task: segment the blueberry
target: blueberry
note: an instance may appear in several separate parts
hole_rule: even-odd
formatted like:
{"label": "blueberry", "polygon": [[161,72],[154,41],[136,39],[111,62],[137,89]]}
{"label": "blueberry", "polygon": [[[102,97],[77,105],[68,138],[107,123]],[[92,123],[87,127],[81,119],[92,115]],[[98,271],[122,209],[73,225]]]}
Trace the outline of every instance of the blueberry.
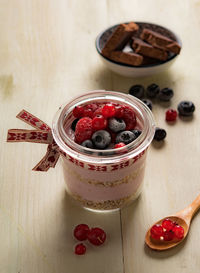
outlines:
{"label": "blueberry", "polygon": [[104,149],[109,145],[111,141],[111,137],[110,133],[105,130],[99,130],[95,132],[92,136],[92,141],[95,147],[99,149]]}
{"label": "blueberry", "polygon": [[111,118],[108,121],[108,127],[114,132],[118,132],[124,130],[126,128],[126,124],[123,119],[117,118],[113,118],[115,117]]}
{"label": "blueberry", "polygon": [[140,130],[135,129],[130,131],[135,134],[135,138],[139,137],[139,135],[143,132]]}
{"label": "blueberry", "polygon": [[158,85],[154,83],[148,86],[146,91],[146,95],[151,98],[155,98],[158,94],[160,91],[160,89]]}
{"label": "blueberry", "polygon": [[157,127],[155,131],[154,138],[154,140],[159,141],[163,140],[166,136],[167,134],[165,130],[161,128]]}
{"label": "blueberry", "polygon": [[183,101],[178,104],[178,109],[179,115],[186,116],[191,116],[195,110],[195,104],[194,106],[193,102],[189,101]]}
{"label": "blueberry", "polygon": [[92,148],[90,149],[94,148],[92,141],[88,139],[88,140],[83,141],[81,144],[81,146],[88,148]]}
{"label": "blueberry", "polygon": [[129,94],[131,94],[131,95],[136,97],[140,99],[144,97],[144,92],[145,90],[143,86],[141,85],[133,85],[129,90]]}
{"label": "blueberry", "polygon": [[74,119],[71,125],[71,129],[74,131],[75,131],[76,125],[79,120],[79,118],[75,119]]}
{"label": "blueberry", "polygon": [[168,101],[173,97],[174,93],[172,89],[168,88],[165,88],[161,90],[160,91],[158,95],[158,98],[163,101]]}
{"label": "blueberry", "polygon": [[142,102],[146,104],[149,108],[152,112],[152,102],[150,100],[146,99],[142,99]]}
{"label": "blueberry", "polygon": [[118,133],[116,137],[116,143],[118,143],[122,142],[127,145],[128,144],[135,140],[136,138],[135,134],[133,132],[129,131],[123,131],[119,133]]}

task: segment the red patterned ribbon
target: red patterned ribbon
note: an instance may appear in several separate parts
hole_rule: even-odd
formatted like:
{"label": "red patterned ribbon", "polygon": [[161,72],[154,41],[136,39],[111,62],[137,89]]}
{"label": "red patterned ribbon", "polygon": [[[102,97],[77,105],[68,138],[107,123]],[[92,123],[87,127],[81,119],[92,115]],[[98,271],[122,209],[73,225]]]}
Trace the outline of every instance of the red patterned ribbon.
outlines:
{"label": "red patterned ribbon", "polygon": [[14,129],[12,129],[8,130],[7,141],[8,142],[28,142],[41,143],[48,144],[47,151],[45,155],[41,160],[33,169],[35,171],[47,171],[50,167],[54,168],[59,158],[60,154],[59,148],[53,139],[51,128],[45,123],[25,110],[22,110],[16,117],[20,119],[26,123],[37,129],[37,130]]}

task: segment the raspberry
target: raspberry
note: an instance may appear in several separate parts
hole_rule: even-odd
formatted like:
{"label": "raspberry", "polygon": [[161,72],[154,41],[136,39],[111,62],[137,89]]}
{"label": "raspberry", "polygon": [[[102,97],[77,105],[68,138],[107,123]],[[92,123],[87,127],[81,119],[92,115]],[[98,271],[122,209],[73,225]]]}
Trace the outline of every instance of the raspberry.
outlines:
{"label": "raspberry", "polygon": [[177,117],[177,111],[172,109],[168,109],[166,112],[166,121],[175,121]]}
{"label": "raspberry", "polygon": [[115,116],[115,111],[116,113],[115,106],[112,104],[111,103],[104,105],[104,107],[102,109],[102,115],[107,118]]}
{"label": "raspberry", "polygon": [[184,235],[184,228],[182,226],[176,225],[173,229],[174,234],[176,238],[180,240],[183,239]]}
{"label": "raspberry", "polygon": [[102,115],[98,115],[94,117],[92,121],[92,128],[94,131],[101,130],[105,129],[107,126],[107,119],[105,119]]}
{"label": "raspberry", "polygon": [[124,108],[123,120],[124,120],[126,124],[126,129],[124,130],[131,130],[135,128],[137,121],[136,122],[136,117],[135,113],[130,107],[126,106]]}
{"label": "raspberry", "polygon": [[118,118],[122,118],[124,113],[124,109],[123,106],[119,105],[118,105],[116,106],[115,107],[115,117]]}
{"label": "raspberry", "polygon": [[73,109],[73,113],[74,117],[79,118],[83,117],[84,112],[84,108],[81,106],[77,106]]}
{"label": "raspberry", "polygon": [[157,224],[153,226],[150,231],[151,236],[153,239],[160,240],[160,237],[163,236],[164,232],[163,229],[164,228],[160,225]]}
{"label": "raspberry", "polygon": [[175,223],[171,220],[167,218],[168,219],[163,220],[162,225],[162,227],[168,231],[174,230],[173,229],[175,225]]}
{"label": "raspberry", "polygon": [[126,146],[123,142],[121,142],[117,144],[116,143],[114,147],[115,149],[120,148]]}
{"label": "raspberry", "polygon": [[93,104],[88,104],[84,106],[84,116],[87,117],[93,118],[94,113],[97,109],[98,107],[96,103],[91,103]]}
{"label": "raspberry", "polygon": [[170,230],[171,231],[165,231],[163,235],[164,241],[169,241],[173,240],[174,236],[174,232]]}
{"label": "raspberry", "polygon": [[81,243],[82,244],[77,244],[75,247],[75,251],[74,251],[76,255],[84,255],[86,252],[86,246],[85,245]]}
{"label": "raspberry", "polygon": [[92,129],[92,119],[88,117],[83,117],[85,118],[82,118],[77,122],[75,132],[75,142],[79,144],[86,140],[91,138],[93,132]]}
{"label": "raspberry", "polygon": [[93,117],[100,115],[102,115],[102,107],[100,107],[96,109],[93,114]]}
{"label": "raspberry", "polygon": [[104,230],[100,228],[96,227],[94,228],[92,228],[88,233],[87,237],[90,242],[91,243],[97,246],[98,246],[104,243],[106,239],[106,234]]}
{"label": "raspberry", "polygon": [[76,226],[74,230],[74,237],[78,240],[82,241],[87,239],[87,235],[89,231],[89,229],[88,225],[84,224],[80,224]]}

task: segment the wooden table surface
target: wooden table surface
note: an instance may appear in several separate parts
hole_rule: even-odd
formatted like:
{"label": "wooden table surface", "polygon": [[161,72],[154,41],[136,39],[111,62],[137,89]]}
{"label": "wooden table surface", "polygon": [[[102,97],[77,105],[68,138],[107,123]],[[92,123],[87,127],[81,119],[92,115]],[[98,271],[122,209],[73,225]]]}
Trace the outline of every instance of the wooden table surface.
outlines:
{"label": "wooden table surface", "polygon": [[[199,166],[200,144],[199,138],[200,132],[200,78],[199,74],[200,56],[199,52],[200,44],[200,0],[154,0],[150,1],[124,0],[58,0],[0,0],[0,80],[1,148],[0,158],[1,162],[0,177],[0,273],[121,273],[153,273],[157,272],[196,273],[200,272],[200,255],[199,251],[200,231],[200,215],[196,216],[192,224],[190,233],[186,241],[173,250],[161,253],[154,252],[144,246],[144,236],[149,226],[159,218],[172,214],[188,205],[200,192],[200,170]],[[154,104],[153,111],[157,125],[167,130],[167,137],[163,145],[152,144],[149,151],[145,180],[145,186],[141,196],[135,203],[119,212],[100,214],[89,212],[81,208],[65,194],[62,170],[59,162],[55,169],[51,169],[46,173],[30,171],[43,156],[47,146],[42,144],[20,143],[6,143],[7,130],[11,128],[31,128],[14,117],[24,108],[51,125],[52,119],[59,106],[75,96],[94,89],[114,90],[127,92],[131,85],[139,83],[146,86],[154,82],[163,87],[172,87],[175,94],[170,106],[175,109],[181,100],[188,99],[195,103],[196,109],[193,119],[186,121],[179,118],[173,126],[165,123],[165,111],[169,105]],[[94,46],[95,38],[100,31],[113,24],[130,20],[155,22],[174,30],[182,39],[183,49],[176,63],[168,72],[150,77],[137,79],[121,77],[107,70],[101,63]],[[83,256],[73,255],[73,248],[76,242],[72,235],[73,227],[79,223],[83,223],[104,228],[108,236],[106,244],[101,247],[89,246],[87,254]]]}

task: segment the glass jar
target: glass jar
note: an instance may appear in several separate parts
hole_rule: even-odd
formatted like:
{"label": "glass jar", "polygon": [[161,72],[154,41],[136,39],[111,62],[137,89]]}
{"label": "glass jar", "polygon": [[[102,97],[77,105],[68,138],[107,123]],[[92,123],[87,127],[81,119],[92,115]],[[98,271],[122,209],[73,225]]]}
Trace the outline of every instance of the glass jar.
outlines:
{"label": "glass jar", "polygon": [[[143,181],[146,160],[147,150],[153,138],[155,130],[155,125],[151,110],[140,100],[130,95],[118,92],[99,90],[101,91],[93,91],[80,96],[74,99],[70,102],[60,107],[54,118],[52,129],[54,139],[60,150],[62,161],[67,192],[83,206],[89,209],[102,211],[119,209],[137,198],[141,192]],[[118,103],[130,107],[135,111],[137,119],[137,126],[142,132],[137,139],[122,148],[99,150],[86,148],[73,141],[73,134],[70,130],[71,124],[74,119],[72,112],[75,106],[96,103],[106,103],[108,102]]]}

